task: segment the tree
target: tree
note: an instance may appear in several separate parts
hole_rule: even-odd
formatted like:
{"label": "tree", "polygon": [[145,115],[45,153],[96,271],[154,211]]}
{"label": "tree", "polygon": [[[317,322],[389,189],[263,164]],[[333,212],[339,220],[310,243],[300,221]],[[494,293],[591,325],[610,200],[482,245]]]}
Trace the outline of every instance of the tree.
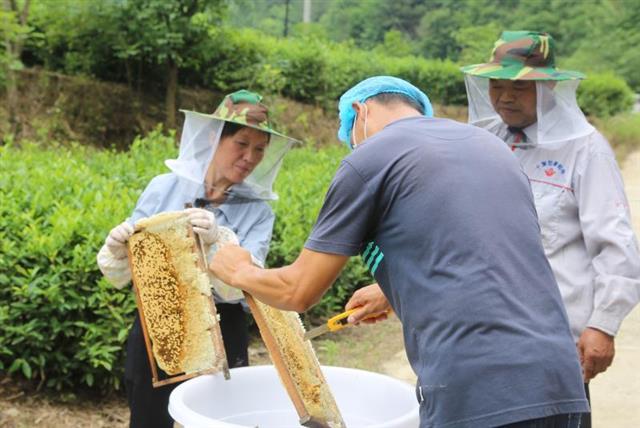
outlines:
{"label": "tree", "polygon": [[454,37],[456,31],[462,26],[460,21],[463,18],[459,15],[453,14],[448,10],[444,8],[440,8],[423,15],[418,29],[418,33],[420,40],[421,50],[424,55],[429,58],[447,58],[457,60],[460,49]]}
{"label": "tree", "polygon": [[423,0],[396,0],[392,1],[384,0],[332,0],[328,5],[326,10],[320,18],[320,22],[327,28],[327,32],[333,40],[340,41],[353,38],[360,47],[370,48],[384,41],[385,34],[392,29],[402,32],[409,39],[414,39],[416,35],[416,30],[427,3]]}
{"label": "tree", "polygon": [[0,57],[4,71],[4,78],[7,94],[7,105],[10,129],[10,133],[15,134],[19,133],[19,123],[16,117],[18,100],[16,71],[22,68],[21,56],[25,41],[29,31],[27,24],[27,20],[29,12],[30,0],[26,0],[20,5],[17,0],[4,0],[3,7],[0,17],[0,33],[3,37],[5,45],[5,54]]}
{"label": "tree", "polygon": [[122,35],[115,47],[117,56],[125,60],[136,58],[162,65],[165,69],[165,90],[166,126],[170,129],[176,127],[176,111],[179,68],[189,65],[193,66],[207,36],[208,27],[219,22],[224,10],[224,0],[129,0],[121,10],[120,22]]}
{"label": "tree", "polygon": [[371,31],[367,29],[369,23],[374,22],[375,26],[377,23],[370,16],[371,10],[377,6],[378,0],[363,2],[356,0],[333,0],[328,8],[326,13],[320,18],[320,23],[327,28],[328,33],[333,40],[340,41],[351,39],[355,40],[361,47],[370,36]]}
{"label": "tree", "polygon": [[384,55],[401,57],[414,54],[414,44],[406,35],[398,30],[391,30],[384,34],[384,42],[376,47],[374,50]]}
{"label": "tree", "polygon": [[495,41],[497,40],[500,34],[500,27],[495,23],[490,23],[485,25],[465,27],[456,32],[454,38],[461,49],[458,61],[465,65],[481,63],[488,61]]}

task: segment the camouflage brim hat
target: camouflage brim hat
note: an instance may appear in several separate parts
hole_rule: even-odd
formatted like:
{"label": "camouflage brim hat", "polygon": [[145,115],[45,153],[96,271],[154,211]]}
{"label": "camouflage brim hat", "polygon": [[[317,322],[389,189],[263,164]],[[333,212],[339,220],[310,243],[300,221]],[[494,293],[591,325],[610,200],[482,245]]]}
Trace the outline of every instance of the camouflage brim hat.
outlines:
{"label": "camouflage brim hat", "polygon": [[555,42],[549,33],[525,31],[506,31],[501,34],[500,39],[495,43],[491,58],[488,63],[465,66],[460,69],[465,73],[480,77],[497,79],[518,80],[555,80],[553,81],[584,79],[586,75],[575,71],[565,71],[557,69],[555,65]]}
{"label": "camouflage brim hat", "polygon": [[270,124],[268,114],[268,108],[260,102],[263,98],[258,94],[244,89],[232,93],[225,96],[223,100],[212,114],[197,113],[200,115],[253,128],[262,131],[296,141],[296,140],[281,133],[273,129]]}

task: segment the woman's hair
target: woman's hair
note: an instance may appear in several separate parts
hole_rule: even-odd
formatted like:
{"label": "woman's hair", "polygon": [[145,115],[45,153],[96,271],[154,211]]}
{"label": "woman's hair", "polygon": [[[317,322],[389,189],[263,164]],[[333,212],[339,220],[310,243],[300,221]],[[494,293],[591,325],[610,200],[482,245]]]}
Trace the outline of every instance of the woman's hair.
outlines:
{"label": "woman's hair", "polygon": [[[225,122],[225,123],[221,132],[220,138],[221,140],[225,138],[234,136],[237,132],[246,127],[247,126],[231,122]],[[268,139],[267,142],[269,142],[272,134],[262,131],[267,135]]]}
{"label": "woman's hair", "polygon": [[220,137],[221,139],[235,135],[238,131],[244,127],[244,126],[236,123],[230,122],[225,122]]}

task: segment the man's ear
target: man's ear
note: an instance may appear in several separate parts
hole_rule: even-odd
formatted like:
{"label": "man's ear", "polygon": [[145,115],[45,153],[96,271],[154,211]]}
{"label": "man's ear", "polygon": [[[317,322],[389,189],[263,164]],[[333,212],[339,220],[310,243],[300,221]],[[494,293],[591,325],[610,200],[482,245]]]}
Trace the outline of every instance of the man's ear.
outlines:
{"label": "man's ear", "polygon": [[362,103],[355,101],[352,104],[352,106],[355,112],[357,117],[360,117],[360,115],[363,111],[364,110],[363,103]]}

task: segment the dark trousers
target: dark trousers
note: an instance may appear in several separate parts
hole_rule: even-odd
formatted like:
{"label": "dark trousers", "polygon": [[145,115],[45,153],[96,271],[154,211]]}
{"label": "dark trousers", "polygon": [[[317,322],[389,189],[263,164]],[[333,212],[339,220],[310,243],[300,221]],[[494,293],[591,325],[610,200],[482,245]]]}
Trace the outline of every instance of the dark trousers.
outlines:
{"label": "dark trousers", "polygon": [[[591,428],[591,413],[575,413],[571,414],[563,414],[537,419],[517,422],[499,427],[500,428]],[[590,401],[590,397],[588,384],[585,384],[585,391],[587,399]]]}
{"label": "dark trousers", "polygon": [[571,413],[569,414],[562,414],[536,419],[517,422],[512,424],[504,425],[498,428],[583,428],[582,420],[586,414],[582,413]]}
{"label": "dark trousers", "polygon": [[[583,414],[582,423],[580,427],[581,428],[591,428],[592,426],[591,412],[587,414]],[[585,389],[586,397],[589,402],[589,406],[591,407],[590,398],[589,385],[585,383],[585,385],[584,383]]]}
{"label": "dark trousers", "polygon": [[[150,368],[139,317],[137,315],[127,341],[125,369],[125,386],[130,412],[130,428],[173,428],[173,421],[168,412],[169,395],[180,382],[153,389]],[[215,304],[220,318],[220,323],[226,354],[230,368],[248,366],[248,330],[245,312],[240,304]],[[167,375],[159,369],[159,378]]]}

